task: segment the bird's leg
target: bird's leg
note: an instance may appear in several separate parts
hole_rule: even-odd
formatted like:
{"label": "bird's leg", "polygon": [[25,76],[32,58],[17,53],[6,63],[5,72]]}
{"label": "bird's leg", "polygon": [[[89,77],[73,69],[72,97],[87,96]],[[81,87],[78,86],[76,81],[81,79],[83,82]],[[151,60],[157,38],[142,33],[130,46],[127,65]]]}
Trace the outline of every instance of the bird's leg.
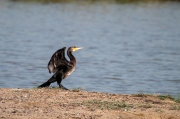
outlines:
{"label": "bird's leg", "polygon": [[63,80],[57,80],[57,84],[59,85],[59,88],[61,88],[65,90],[69,90],[61,84],[61,81]]}
{"label": "bird's leg", "polygon": [[61,88],[65,90],[70,90],[68,89],[61,84],[59,84],[59,88]]}
{"label": "bird's leg", "polygon": [[62,82],[57,82],[59,86],[59,88],[61,88],[65,90],[69,90],[60,83]]}
{"label": "bird's leg", "polygon": [[63,74],[62,73],[58,73],[60,74],[56,76],[56,80],[58,85],[59,85],[59,88],[61,88],[65,90],[69,90],[63,86],[62,86],[61,82],[63,78]]}

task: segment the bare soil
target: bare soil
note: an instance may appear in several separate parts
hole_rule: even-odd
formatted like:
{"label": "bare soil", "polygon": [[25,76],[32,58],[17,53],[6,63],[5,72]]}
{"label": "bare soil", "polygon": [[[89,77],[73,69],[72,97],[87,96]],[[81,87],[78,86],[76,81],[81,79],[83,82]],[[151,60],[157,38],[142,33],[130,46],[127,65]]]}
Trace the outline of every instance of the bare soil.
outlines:
{"label": "bare soil", "polygon": [[169,99],[162,100],[155,95],[136,94],[132,95],[120,94],[110,94],[106,93],[90,92],[79,90],[73,90],[67,91],[55,88],[29,89],[8,89],[0,88],[0,119],[180,119],[180,103],[178,103]]}

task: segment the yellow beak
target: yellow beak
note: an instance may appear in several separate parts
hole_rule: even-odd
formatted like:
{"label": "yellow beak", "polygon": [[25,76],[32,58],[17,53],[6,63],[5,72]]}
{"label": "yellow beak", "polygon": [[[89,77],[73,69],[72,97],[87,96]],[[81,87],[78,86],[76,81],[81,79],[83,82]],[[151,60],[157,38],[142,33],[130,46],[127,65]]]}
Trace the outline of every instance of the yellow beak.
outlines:
{"label": "yellow beak", "polygon": [[72,49],[74,50],[72,51],[76,51],[80,49],[83,49],[83,47],[76,47]]}

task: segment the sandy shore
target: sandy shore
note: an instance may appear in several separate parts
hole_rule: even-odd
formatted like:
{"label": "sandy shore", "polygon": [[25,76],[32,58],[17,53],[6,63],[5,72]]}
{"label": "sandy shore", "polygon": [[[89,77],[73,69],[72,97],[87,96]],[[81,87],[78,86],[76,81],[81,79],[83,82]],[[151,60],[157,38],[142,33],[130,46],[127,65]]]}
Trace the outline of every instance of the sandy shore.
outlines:
{"label": "sandy shore", "polygon": [[120,94],[112,94],[92,92],[88,92],[80,90],[66,91],[65,90],[48,88],[44,89],[8,89],[0,88],[0,119],[180,119],[180,104],[167,98],[168,99],[163,100],[154,95],[136,94],[132,95]]}

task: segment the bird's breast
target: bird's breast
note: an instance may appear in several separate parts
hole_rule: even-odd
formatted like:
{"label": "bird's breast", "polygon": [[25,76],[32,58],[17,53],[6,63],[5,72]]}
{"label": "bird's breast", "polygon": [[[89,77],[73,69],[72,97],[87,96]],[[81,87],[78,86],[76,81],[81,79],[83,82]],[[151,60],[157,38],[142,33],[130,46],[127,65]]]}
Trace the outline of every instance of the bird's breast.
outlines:
{"label": "bird's breast", "polygon": [[67,76],[69,76],[75,69],[76,68],[72,68],[72,69],[68,71]]}

